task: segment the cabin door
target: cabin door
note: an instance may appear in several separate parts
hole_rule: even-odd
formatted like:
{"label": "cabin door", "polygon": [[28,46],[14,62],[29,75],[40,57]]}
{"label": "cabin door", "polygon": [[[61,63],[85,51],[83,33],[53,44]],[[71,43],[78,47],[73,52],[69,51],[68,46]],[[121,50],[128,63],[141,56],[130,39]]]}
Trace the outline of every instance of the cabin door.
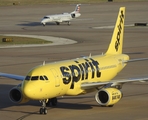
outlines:
{"label": "cabin door", "polygon": [[53,68],[51,70],[55,79],[55,87],[59,87],[60,85],[60,76],[57,71]]}

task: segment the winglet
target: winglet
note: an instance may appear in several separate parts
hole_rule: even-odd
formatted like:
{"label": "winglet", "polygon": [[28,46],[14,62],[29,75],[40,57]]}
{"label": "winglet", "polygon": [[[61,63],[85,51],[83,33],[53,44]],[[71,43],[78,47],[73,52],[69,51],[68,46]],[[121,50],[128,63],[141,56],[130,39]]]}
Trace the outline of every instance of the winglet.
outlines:
{"label": "winglet", "polygon": [[106,53],[107,54],[121,54],[122,53],[123,41],[124,26],[125,14],[125,7],[120,7],[116,23],[112,37],[109,47]]}

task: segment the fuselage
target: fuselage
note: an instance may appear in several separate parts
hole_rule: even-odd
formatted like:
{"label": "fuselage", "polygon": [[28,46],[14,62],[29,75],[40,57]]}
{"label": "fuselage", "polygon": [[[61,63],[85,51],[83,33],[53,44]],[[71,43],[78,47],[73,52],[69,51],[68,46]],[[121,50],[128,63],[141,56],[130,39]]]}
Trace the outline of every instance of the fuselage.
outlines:
{"label": "fuselage", "polygon": [[[81,84],[87,82],[102,82],[109,81],[116,76],[118,72],[119,72],[124,68],[126,64],[123,64],[122,61],[127,60],[129,59],[128,55],[122,54],[118,54],[116,55],[99,55],[90,57],[86,57],[69,60],[51,63],[39,66],[31,70],[27,75],[25,80],[23,81],[22,88],[21,88],[24,94],[27,98],[36,100],[52,98],[59,96],[68,95],[77,95],[86,93],[89,92],[85,90],[81,89]],[[89,90],[89,91],[93,91],[94,90]]]}
{"label": "fuselage", "polygon": [[61,23],[62,22],[66,22],[70,21],[70,20],[80,16],[82,14],[78,13],[63,13],[63,14],[49,15],[45,16],[41,21],[41,24],[45,24],[44,25],[49,22],[56,22]]}

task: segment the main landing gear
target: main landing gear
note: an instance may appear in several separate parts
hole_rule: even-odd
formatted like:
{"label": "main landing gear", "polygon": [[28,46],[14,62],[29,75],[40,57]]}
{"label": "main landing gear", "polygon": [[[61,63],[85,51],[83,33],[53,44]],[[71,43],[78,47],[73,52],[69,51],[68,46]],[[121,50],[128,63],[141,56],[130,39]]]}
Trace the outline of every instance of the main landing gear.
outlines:
{"label": "main landing gear", "polygon": [[57,104],[57,98],[55,96],[55,98],[43,100],[39,101],[42,103],[42,109],[41,107],[39,111],[40,113],[41,114],[47,114],[48,110],[47,110],[46,106],[51,104],[52,106],[56,106]]}
{"label": "main landing gear", "polygon": [[60,23],[58,22],[55,23],[58,25],[60,25]]}
{"label": "main landing gear", "polygon": [[47,103],[46,104],[47,106],[51,106],[49,105],[53,106],[57,106],[57,98],[55,97],[56,98],[49,99]]}
{"label": "main landing gear", "polygon": [[69,26],[71,24],[69,20],[67,23]]}

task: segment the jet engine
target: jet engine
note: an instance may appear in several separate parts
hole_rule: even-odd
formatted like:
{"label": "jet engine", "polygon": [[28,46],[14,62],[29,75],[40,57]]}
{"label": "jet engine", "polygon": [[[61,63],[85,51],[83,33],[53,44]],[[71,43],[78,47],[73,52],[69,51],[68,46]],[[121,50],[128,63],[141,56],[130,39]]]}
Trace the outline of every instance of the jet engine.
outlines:
{"label": "jet engine", "polygon": [[79,13],[71,13],[71,17],[74,18],[81,16],[81,14]]}
{"label": "jet engine", "polygon": [[11,89],[9,93],[10,100],[15,103],[25,103],[29,101],[29,99],[24,96],[21,90],[21,84],[19,84],[19,85]]}
{"label": "jet engine", "polygon": [[74,13],[70,15],[72,16],[70,17],[75,18],[76,16],[76,14]]}
{"label": "jet engine", "polygon": [[115,88],[105,88],[107,89],[102,89],[97,92],[99,93],[96,93],[95,98],[98,103],[102,106],[112,106],[119,101],[122,97],[122,92],[119,90]]}

